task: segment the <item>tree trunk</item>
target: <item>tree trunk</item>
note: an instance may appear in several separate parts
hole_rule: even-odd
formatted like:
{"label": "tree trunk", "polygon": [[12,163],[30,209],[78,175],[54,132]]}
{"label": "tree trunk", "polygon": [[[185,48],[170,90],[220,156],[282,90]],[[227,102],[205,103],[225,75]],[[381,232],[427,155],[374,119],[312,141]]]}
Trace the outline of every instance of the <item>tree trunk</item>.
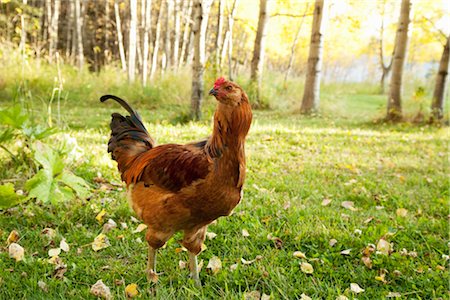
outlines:
{"label": "tree trunk", "polygon": [[[24,60],[25,55],[26,41],[26,29],[25,14],[23,10],[20,15],[21,21],[21,38],[20,42],[19,49],[22,55],[22,56]],[[27,5],[27,0],[22,0],[22,3],[24,6]]]}
{"label": "tree trunk", "polygon": [[109,0],[105,0],[105,15],[104,34],[104,47],[103,52],[105,60],[105,62],[107,65],[110,61],[111,55],[109,47],[110,33],[110,7]]}
{"label": "tree trunk", "polygon": [[152,80],[156,71],[157,65],[157,60],[158,56],[160,39],[161,31],[161,23],[164,9],[164,0],[161,0],[159,12],[157,21],[156,26],[155,40],[154,45],[152,58],[152,62],[150,76],[150,80]]}
{"label": "tree trunk", "polygon": [[201,117],[201,107],[203,96],[203,80],[205,57],[205,40],[208,18],[210,7],[212,3],[212,0],[194,0],[194,22],[193,26],[194,40],[194,52],[192,76],[191,112],[192,119],[199,120]]}
{"label": "tree trunk", "polygon": [[[228,62],[229,80],[233,80],[232,63],[233,41],[233,33],[234,17],[238,0],[234,0],[232,7],[229,9],[228,18],[228,29],[225,36],[224,44],[224,48],[222,52],[222,54],[226,53],[228,57]],[[224,55],[222,55],[222,63],[224,60]]]}
{"label": "tree trunk", "polygon": [[187,49],[189,43],[190,33],[192,29],[192,19],[191,17],[192,13],[193,1],[189,0],[188,7],[186,12],[184,16],[185,20],[185,24],[184,28],[182,45],[180,53],[180,57],[179,61],[178,68],[181,68],[185,60]]}
{"label": "tree trunk", "polygon": [[224,0],[219,0],[218,7],[217,29],[216,33],[215,46],[215,77],[217,77],[221,71],[221,60],[222,38],[223,17],[224,5]]}
{"label": "tree trunk", "polygon": [[380,68],[381,66],[382,74],[380,80],[380,91],[383,95],[384,94],[385,80],[386,78],[389,74],[390,73],[393,61],[394,53],[391,56],[391,57],[390,61],[388,65],[385,65],[384,60],[383,42],[384,28],[384,15],[385,9],[384,4],[383,2],[383,7],[381,15],[382,19],[381,22],[380,33],[379,50]]}
{"label": "tree trunk", "polygon": [[57,48],[58,38],[58,28],[59,16],[60,4],[60,0],[55,0],[54,2],[53,13],[51,17],[51,22],[49,28],[49,58],[50,62],[52,62]]}
{"label": "tree trunk", "polygon": [[125,55],[123,40],[122,30],[121,26],[121,22],[119,6],[119,0],[115,0],[114,5],[116,24],[117,37],[118,39],[119,53],[121,61],[122,71],[126,72],[127,71],[127,67]]}
{"label": "tree trunk", "polygon": [[267,0],[260,0],[259,15],[258,25],[254,44],[252,61],[251,62],[251,81],[258,86],[256,86],[256,99],[257,103],[261,104],[260,94],[262,71],[264,60],[265,32],[266,24],[269,16],[267,10]]}
{"label": "tree trunk", "polygon": [[294,61],[295,49],[297,45],[301,30],[304,20],[309,8],[309,3],[307,3],[305,8],[304,13],[300,22],[299,27],[294,38],[293,44],[292,44],[290,56],[288,66],[285,73],[284,81],[284,85],[286,85],[287,80],[289,76]]}
{"label": "tree trunk", "polygon": [[171,61],[171,27],[172,29],[171,22],[171,17],[173,13],[173,11],[172,0],[166,0],[165,3],[166,8],[165,21],[165,33],[164,46],[165,48],[163,56],[162,67],[162,72],[164,72],[168,67],[170,68],[172,64]]}
{"label": "tree trunk", "polygon": [[317,110],[319,106],[320,96],[320,85],[322,62],[323,38],[325,27],[323,19],[326,19],[327,5],[326,0],[316,0],[313,15],[313,21],[310,42],[310,46],[304,92],[301,107],[301,113],[309,114]]}
{"label": "tree trunk", "polygon": [[401,95],[403,69],[405,60],[408,41],[408,29],[410,20],[411,2],[410,0],[402,0],[401,9],[395,42],[393,63],[392,68],[392,74],[390,84],[390,90],[388,99],[386,120],[391,121],[400,121],[402,118]]}
{"label": "tree trunk", "polygon": [[446,81],[448,73],[449,61],[449,46],[450,36],[448,36],[441,58],[437,75],[436,80],[432,103],[431,108],[431,121],[437,120],[441,120],[444,116],[444,96]]}
{"label": "tree trunk", "polygon": [[185,5],[185,1],[176,0],[175,3],[174,11],[174,15],[175,21],[174,19],[175,24],[174,37],[173,54],[172,59],[173,66],[176,68],[178,67],[179,51],[180,38],[181,24],[181,17],[180,6],[181,4]]}
{"label": "tree trunk", "polygon": [[130,0],[130,24],[129,37],[128,60],[128,76],[129,82],[135,82],[135,75],[136,53],[137,43],[136,39],[137,33],[137,0]]}
{"label": "tree trunk", "polygon": [[83,20],[81,16],[81,5],[80,0],[75,0],[75,16],[77,43],[77,53],[78,67],[80,71],[82,70],[84,63],[84,54],[83,43],[82,30],[82,26]]}
{"label": "tree trunk", "polygon": [[145,23],[144,32],[143,51],[143,55],[142,76],[142,81],[144,86],[146,86],[148,74],[148,69],[149,47],[149,35],[151,27],[151,12],[152,0],[146,0],[145,9]]}
{"label": "tree trunk", "polygon": [[46,45],[48,48],[49,60],[51,61],[50,51],[50,47],[52,36],[52,26],[51,28],[52,21],[52,1],[50,0],[45,0],[45,4],[46,14],[45,12],[46,18],[46,24],[47,28],[46,33],[46,38],[44,41],[48,44]]}

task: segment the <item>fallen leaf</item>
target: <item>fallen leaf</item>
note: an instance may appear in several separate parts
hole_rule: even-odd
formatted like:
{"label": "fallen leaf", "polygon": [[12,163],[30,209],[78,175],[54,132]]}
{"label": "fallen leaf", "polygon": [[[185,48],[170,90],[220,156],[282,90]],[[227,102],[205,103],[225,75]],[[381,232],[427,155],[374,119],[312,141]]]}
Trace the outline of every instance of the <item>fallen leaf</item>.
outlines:
{"label": "fallen leaf", "polygon": [[357,210],[354,206],[354,202],[352,201],[343,201],[341,204],[341,206],[352,211],[357,211]]}
{"label": "fallen leaf", "polygon": [[19,261],[23,260],[24,256],[24,248],[19,245],[20,244],[15,243],[11,243],[9,246],[9,254],[10,258],[12,258],[16,260],[16,262]]}
{"label": "fallen leaf", "polygon": [[212,232],[207,232],[206,235],[209,240],[210,240],[214,239],[217,235],[216,233]]}
{"label": "fallen leaf", "polygon": [[48,288],[46,283],[40,280],[39,282],[38,280],[38,287],[42,290],[47,293],[48,292]]}
{"label": "fallen leaf", "polygon": [[291,203],[292,202],[288,201],[284,203],[283,208],[285,210],[289,209],[291,205]]}
{"label": "fallen leaf", "polygon": [[363,223],[366,224],[370,223],[374,218],[375,217],[370,217],[366,219],[366,221],[365,219]]}
{"label": "fallen leaf", "polygon": [[128,227],[127,223],[123,222],[119,223],[121,224],[121,228],[123,229],[127,229]]}
{"label": "fallen leaf", "polygon": [[395,270],[392,272],[396,277],[397,275],[397,277],[402,275],[402,274],[399,270]]}
{"label": "fallen leaf", "polygon": [[350,255],[350,253],[352,249],[347,249],[342,251],[339,253],[342,255]]}
{"label": "fallen leaf", "polygon": [[336,239],[332,239],[329,241],[329,245],[332,247],[333,247],[337,244],[337,240]]}
{"label": "fallen leaf", "polygon": [[158,281],[158,276],[156,272],[154,270],[150,269],[148,272],[147,276],[149,280],[156,284]]}
{"label": "fallen leaf", "polygon": [[385,296],[388,298],[397,298],[401,297],[401,294],[398,292],[390,292]]}
{"label": "fallen leaf", "polygon": [[271,296],[264,293],[263,294],[261,297],[261,300],[270,300],[271,298]]}
{"label": "fallen leaf", "polygon": [[235,264],[233,264],[229,267],[230,271],[235,271],[237,269],[238,265],[236,262]]}
{"label": "fallen leaf", "polygon": [[48,250],[48,254],[50,257],[54,257],[59,256],[61,252],[61,248],[53,248]]}
{"label": "fallen leaf", "polygon": [[376,210],[380,210],[384,209],[384,206],[376,206],[376,208],[375,206]]}
{"label": "fallen leaf", "polygon": [[112,219],[109,219],[108,222],[103,225],[102,232],[106,233],[117,227],[117,223]]}
{"label": "fallen leaf", "polygon": [[369,256],[374,252],[376,248],[375,245],[371,244],[367,244],[369,245],[365,247],[362,252],[363,256]]}
{"label": "fallen leaf", "polygon": [[62,251],[63,250],[65,252],[69,252],[70,248],[65,239],[62,239],[60,243],[60,247]]}
{"label": "fallen leaf", "polygon": [[181,269],[185,269],[187,265],[187,263],[181,260],[179,260],[179,268]]}
{"label": "fallen leaf", "polygon": [[387,283],[386,279],[385,281],[385,275],[387,274],[383,273],[378,276],[375,276],[375,280],[385,283]]}
{"label": "fallen leaf", "polygon": [[312,300],[312,298],[303,293],[300,295],[300,300]]}
{"label": "fallen leaf", "polygon": [[125,294],[127,298],[132,298],[136,297],[139,293],[137,289],[137,287],[138,287],[136,283],[132,283],[132,284],[127,285],[125,289]]}
{"label": "fallen leaf", "polygon": [[327,198],[323,199],[323,200],[321,204],[323,206],[327,206],[333,201],[330,199]]}
{"label": "fallen leaf", "polygon": [[53,239],[56,235],[56,233],[54,229],[50,228],[44,228],[41,232],[42,236],[43,235],[49,240]]}
{"label": "fallen leaf", "polygon": [[259,291],[253,291],[249,292],[245,292],[244,295],[244,299],[247,300],[260,300],[261,295]]}
{"label": "fallen leaf", "polygon": [[147,228],[147,225],[145,224],[139,224],[137,228],[133,231],[133,233],[137,233],[141,232]]}
{"label": "fallen leaf", "polygon": [[54,256],[49,259],[48,260],[48,261],[50,264],[59,265],[63,263],[61,258],[58,256]]}
{"label": "fallen leaf", "polygon": [[106,248],[110,246],[110,243],[106,235],[102,233],[95,238],[93,243],[92,244],[92,248],[94,251],[98,251],[102,249]]}
{"label": "fallen leaf", "polygon": [[362,234],[362,230],[358,229],[355,229],[354,232],[355,235],[361,235]]}
{"label": "fallen leaf", "polygon": [[142,239],[139,237],[134,240],[138,243],[142,243]]}
{"label": "fallen leaf", "polygon": [[351,283],[350,286],[351,291],[357,294],[362,293],[360,292],[364,292],[364,288],[363,290],[357,283]]}
{"label": "fallen leaf", "polygon": [[59,264],[55,267],[54,276],[57,279],[62,279],[64,278],[64,274],[67,270],[67,265],[60,263],[62,264]]}
{"label": "fallen leaf", "polygon": [[301,269],[301,271],[307,274],[312,274],[314,271],[313,266],[310,264],[306,262],[302,262],[300,265]]}
{"label": "fallen leaf", "polygon": [[132,222],[139,223],[140,221],[133,216],[130,217],[130,218]]}
{"label": "fallen leaf", "polygon": [[106,299],[110,299],[112,298],[111,293],[109,287],[108,287],[104,284],[102,280],[99,280],[91,287],[90,292],[90,293],[97,297],[103,298]]}
{"label": "fallen leaf", "polygon": [[98,222],[99,224],[103,224],[104,220],[103,222],[103,219],[106,214],[106,210],[104,209],[102,209],[96,216],[95,218]]}
{"label": "fallen leaf", "polygon": [[249,237],[250,236],[249,232],[245,229],[242,229],[242,236],[245,237]]}
{"label": "fallen leaf", "polygon": [[396,211],[396,215],[400,217],[406,217],[408,213],[408,212],[409,211],[404,208],[398,208]]}
{"label": "fallen leaf", "polygon": [[438,265],[436,267],[437,270],[444,271],[446,268],[444,266]]}
{"label": "fallen leaf", "polygon": [[337,300],[348,300],[348,297],[347,297],[343,295],[339,295],[336,299]]}
{"label": "fallen leaf", "polygon": [[180,253],[184,251],[185,252],[188,250],[184,247],[179,247],[175,249],[175,253]]}
{"label": "fallen leaf", "polygon": [[384,239],[382,237],[378,242],[376,248],[376,250],[380,252],[381,254],[385,255],[389,255],[391,251],[391,244]]}
{"label": "fallen leaf", "polygon": [[18,231],[14,230],[12,230],[9,235],[7,239],[7,245],[11,245],[9,244],[14,243],[18,241],[20,236],[19,235]]}
{"label": "fallen leaf", "polygon": [[212,273],[212,274],[216,274],[220,271],[222,267],[222,263],[220,259],[216,256],[213,256],[209,261],[207,267],[207,269],[211,269]]}
{"label": "fallen leaf", "polygon": [[293,256],[297,258],[301,258],[306,259],[306,256],[303,252],[299,251],[295,251],[293,254]]}
{"label": "fallen leaf", "polygon": [[114,282],[115,285],[120,286],[124,284],[124,280],[122,279],[115,279]]}
{"label": "fallen leaf", "polygon": [[363,256],[361,259],[365,266],[370,269],[372,268],[372,259],[371,261],[370,257],[366,256]]}

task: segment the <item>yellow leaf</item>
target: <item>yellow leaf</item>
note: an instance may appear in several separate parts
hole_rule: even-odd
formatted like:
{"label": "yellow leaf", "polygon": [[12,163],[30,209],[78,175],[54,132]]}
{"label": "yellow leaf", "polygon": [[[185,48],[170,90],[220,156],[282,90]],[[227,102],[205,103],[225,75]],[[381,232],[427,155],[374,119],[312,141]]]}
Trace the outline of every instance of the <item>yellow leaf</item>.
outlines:
{"label": "yellow leaf", "polygon": [[59,248],[51,248],[53,249],[49,249],[48,254],[50,257],[54,257],[59,256],[60,252],[61,254],[61,249]]}
{"label": "yellow leaf", "polygon": [[366,291],[360,287],[357,283],[351,283],[350,286],[351,291],[357,294]]}
{"label": "yellow leaf", "polygon": [[312,298],[307,295],[303,293],[300,295],[300,300],[312,300]]}
{"label": "yellow leaf", "polygon": [[102,233],[95,238],[93,244],[92,243],[92,248],[94,251],[98,251],[105,248],[109,247],[110,245],[108,238]]}
{"label": "yellow leaf", "polygon": [[9,256],[17,261],[19,261],[23,260],[24,256],[24,248],[19,245],[20,244],[15,243],[11,243],[9,246]]}
{"label": "yellow leaf", "polygon": [[297,258],[301,258],[306,259],[306,256],[303,252],[299,251],[295,251],[293,254],[293,256]]}
{"label": "yellow leaf", "polygon": [[343,207],[352,211],[357,211],[357,208],[354,207],[354,202],[350,201],[344,201],[341,203],[342,207]]}
{"label": "yellow leaf", "polygon": [[250,236],[249,232],[245,229],[242,229],[242,236],[245,237],[249,237]]}
{"label": "yellow leaf", "polygon": [[19,234],[16,230],[12,230],[9,235],[7,239],[7,243],[9,246],[9,244],[17,242],[19,239]]}
{"label": "yellow leaf", "polygon": [[137,233],[141,232],[147,228],[147,225],[145,224],[139,224],[137,228],[133,231],[133,233]]}
{"label": "yellow leaf", "polygon": [[397,216],[402,217],[406,217],[408,213],[408,211],[404,208],[398,208],[396,211]]}
{"label": "yellow leaf", "polygon": [[313,266],[310,264],[306,262],[302,262],[300,265],[301,267],[301,271],[307,274],[312,274],[314,271]]}
{"label": "yellow leaf", "polygon": [[385,275],[384,273],[379,276],[377,276],[376,275],[375,280],[380,281],[384,283],[388,283],[387,282],[385,279]]}
{"label": "yellow leaf", "polygon": [[382,238],[382,240],[381,238],[377,244],[376,248],[380,253],[385,255],[389,255],[391,251],[391,247],[390,243],[386,241],[386,240]]}
{"label": "yellow leaf", "polygon": [[133,283],[128,285],[127,285],[125,289],[125,293],[127,298],[131,298],[136,297],[139,293],[137,289],[137,284]]}
{"label": "yellow leaf", "polygon": [[211,269],[212,273],[212,274],[216,274],[220,271],[222,267],[222,263],[220,259],[216,255],[209,260],[207,267],[207,269]]}
{"label": "yellow leaf", "polygon": [[106,214],[106,211],[107,210],[103,209],[97,214],[96,218],[95,216],[96,220],[100,223],[98,224],[103,224],[104,220],[103,219]]}

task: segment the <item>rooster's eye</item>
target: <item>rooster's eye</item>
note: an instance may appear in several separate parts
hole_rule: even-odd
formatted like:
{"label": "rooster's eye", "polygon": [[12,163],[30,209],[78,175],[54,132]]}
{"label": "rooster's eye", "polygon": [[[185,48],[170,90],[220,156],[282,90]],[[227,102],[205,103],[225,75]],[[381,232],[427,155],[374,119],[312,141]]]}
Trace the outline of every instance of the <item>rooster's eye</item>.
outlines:
{"label": "rooster's eye", "polygon": [[232,90],[232,86],[227,86],[226,89],[227,91],[231,91]]}

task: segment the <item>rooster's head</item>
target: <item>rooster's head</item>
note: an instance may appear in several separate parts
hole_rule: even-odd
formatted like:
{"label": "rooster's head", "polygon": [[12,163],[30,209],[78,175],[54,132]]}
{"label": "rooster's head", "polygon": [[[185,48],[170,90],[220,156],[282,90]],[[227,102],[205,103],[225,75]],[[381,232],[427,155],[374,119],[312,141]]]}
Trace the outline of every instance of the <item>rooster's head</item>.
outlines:
{"label": "rooster's head", "polygon": [[244,92],[240,86],[233,82],[229,81],[222,77],[219,77],[215,82],[213,88],[209,92],[209,94],[214,96],[220,102],[224,104],[232,106],[236,106],[240,105],[242,101],[248,101],[246,96]]}

